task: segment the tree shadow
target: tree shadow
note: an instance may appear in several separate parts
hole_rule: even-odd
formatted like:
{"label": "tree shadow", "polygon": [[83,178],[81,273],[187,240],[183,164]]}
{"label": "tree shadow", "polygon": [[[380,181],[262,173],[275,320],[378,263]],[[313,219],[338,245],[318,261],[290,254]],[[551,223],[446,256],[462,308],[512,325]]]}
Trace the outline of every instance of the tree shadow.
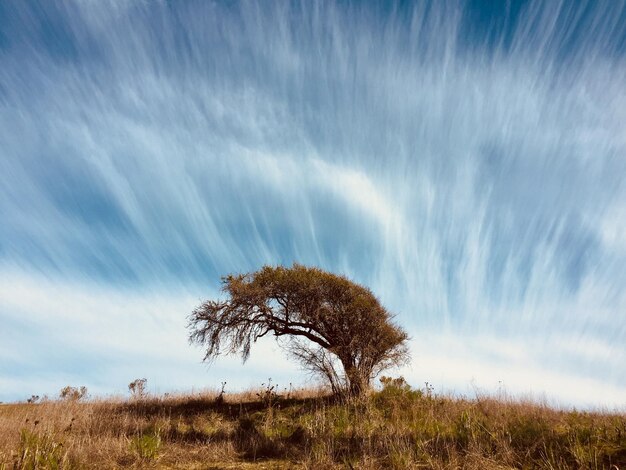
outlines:
{"label": "tree shadow", "polygon": [[176,416],[186,418],[194,418],[207,413],[216,413],[226,419],[233,421],[242,416],[269,410],[270,408],[284,410],[289,408],[290,415],[296,416],[307,413],[321,407],[341,403],[341,399],[332,395],[320,397],[298,398],[280,398],[270,405],[267,401],[261,400],[235,403],[221,402],[209,397],[191,398],[183,400],[140,400],[122,403],[116,406],[112,411],[115,413],[139,417],[148,418],[167,416]]}
{"label": "tree shadow", "polygon": [[[264,400],[235,403],[222,402],[209,397],[163,400],[138,400],[117,405],[112,412],[144,419],[149,422],[164,417],[171,417],[181,422],[184,426],[174,425],[161,429],[160,436],[164,441],[196,445],[205,445],[211,443],[230,443],[243,460],[250,461],[273,459],[284,459],[295,462],[310,449],[311,440],[306,430],[298,424],[298,417],[312,413],[321,408],[346,403],[341,398],[331,395],[320,397],[279,399],[270,405]],[[287,417],[289,424],[278,433],[274,429],[268,430],[263,428],[264,412],[275,412]],[[231,425],[212,430],[198,425],[197,420],[200,416],[216,414]],[[351,441],[338,438],[338,453],[348,455],[358,453],[358,447]],[[155,425],[146,423],[145,432],[151,432]]]}

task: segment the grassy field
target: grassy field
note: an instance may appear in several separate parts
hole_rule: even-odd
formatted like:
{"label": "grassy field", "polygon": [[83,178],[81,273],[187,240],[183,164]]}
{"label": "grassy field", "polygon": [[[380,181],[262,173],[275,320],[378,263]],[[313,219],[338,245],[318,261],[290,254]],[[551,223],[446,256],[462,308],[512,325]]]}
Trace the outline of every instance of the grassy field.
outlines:
{"label": "grassy field", "polygon": [[503,469],[508,468],[583,469],[626,469],[626,416],[621,414],[560,411],[536,404],[486,398],[463,399],[437,396],[429,390],[412,390],[401,381],[389,381],[383,390],[372,394],[366,399],[345,402],[333,399],[313,390],[300,390],[278,396],[269,388],[217,398],[218,393],[126,399],[45,401],[39,404],[0,404],[0,469],[72,468],[178,468],[201,469],[233,468],[301,468],[305,469],[364,468],[432,468]]}

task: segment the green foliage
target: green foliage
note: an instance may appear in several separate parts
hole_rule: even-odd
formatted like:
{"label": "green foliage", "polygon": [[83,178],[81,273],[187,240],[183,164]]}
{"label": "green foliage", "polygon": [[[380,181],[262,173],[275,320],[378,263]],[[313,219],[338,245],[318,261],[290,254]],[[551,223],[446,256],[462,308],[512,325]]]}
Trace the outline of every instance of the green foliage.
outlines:
{"label": "green foliage", "polygon": [[383,386],[383,390],[373,395],[373,401],[376,407],[382,410],[387,415],[394,410],[402,407],[411,406],[411,403],[422,398],[424,395],[422,391],[418,390],[413,390],[403,377],[393,378],[384,376],[379,379]]}
{"label": "green foliage", "polygon": [[384,376],[379,379],[383,387],[382,393],[384,396],[395,397],[407,397],[418,398],[422,396],[422,391],[413,391],[411,387],[402,376],[395,378]]}
{"label": "green foliage", "polygon": [[463,410],[456,420],[455,424],[456,440],[460,448],[466,448],[471,442],[475,442],[483,437],[483,426],[480,421],[480,417],[470,410]]}
{"label": "green foliage", "polygon": [[142,460],[148,461],[157,459],[158,457],[162,442],[161,436],[159,430],[154,430],[154,431],[132,437],[130,444],[131,450]]}
{"label": "green foliage", "polygon": [[510,426],[509,433],[510,438],[514,446],[520,448],[531,448],[536,446],[536,444],[551,434],[551,431],[549,425],[546,421],[531,415],[522,415],[517,417],[516,421],[513,426]]}
{"label": "green foliage", "polygon": [[14,465],[14,469],[25,470],[55,470],[63,468],[68,468],[67,462],[64,462],[65,455],[62,443],[56,442],[48,433],[40,434],[23,429],[20,434],[20,442],[17,459]]}

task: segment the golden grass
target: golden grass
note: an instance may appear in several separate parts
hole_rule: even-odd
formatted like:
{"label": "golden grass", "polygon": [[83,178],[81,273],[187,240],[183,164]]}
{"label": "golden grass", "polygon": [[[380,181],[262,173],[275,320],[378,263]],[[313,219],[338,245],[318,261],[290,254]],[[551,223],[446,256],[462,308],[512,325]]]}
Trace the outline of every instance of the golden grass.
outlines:
{"label": "golden grass", "polygon": [[311,469],[358,468],[495,469],[528,468],[562,469],[569,468],[626,469],[626,415],[620,414],[561,411],[537,404],[487,398],[464,399],[436,396],[427,391],[413,391],[401,383],[389,383],[382,392],[373,393],[365,399],[342,402],[322,395],[316,390],[299,390],[281,398],[258,389],[226,397],[225,401],[215,401],[218,392],[128,400],[117,398],[86,401],[49,401],[37,404],[0,405],[0,469],[24,468],[177,468],[200,469],[225,468],[296,468]]}

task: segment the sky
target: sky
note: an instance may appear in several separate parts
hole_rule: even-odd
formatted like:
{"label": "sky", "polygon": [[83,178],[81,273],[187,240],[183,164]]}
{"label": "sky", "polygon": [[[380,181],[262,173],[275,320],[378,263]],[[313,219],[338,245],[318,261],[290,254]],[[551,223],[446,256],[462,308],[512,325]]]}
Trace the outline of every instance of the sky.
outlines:
{"label": "sky", "polygon": [[626,398],[626,1],[612,1],[258,2],[81,0],[52,2],[0,1],[0,401],[23,400],[33,394],[55,396],[64,385],[87,386],[93,395],[125,394],[130,381],[144,377],[153,393],[217,388],[225,380],[228,392],[259,385],[270,377],[281,386],[312,383],[271,341],[260,341],[246,365],[235,357],[202,364],[203,349],[187,344],[187,317],[201,301],[220,297],[220,276],[298,262],[342,274],[371,288],[411,336],[412,362],[400,371],[415,388],[430,383],[437,392],[468,395],[504,393],[546,401],[556,406],[625,409]]}

